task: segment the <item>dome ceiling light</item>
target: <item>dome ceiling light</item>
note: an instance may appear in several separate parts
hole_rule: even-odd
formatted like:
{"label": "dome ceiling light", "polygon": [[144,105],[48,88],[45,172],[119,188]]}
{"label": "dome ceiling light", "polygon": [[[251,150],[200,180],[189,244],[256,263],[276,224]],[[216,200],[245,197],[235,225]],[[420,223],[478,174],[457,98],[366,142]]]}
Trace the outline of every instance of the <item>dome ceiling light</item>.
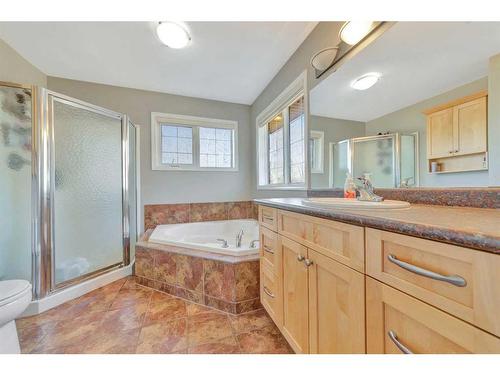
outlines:
{"label": "dome ceiling light", "polygon": [[350,84],[353,89],[360,90],[366,90],[368,89],[378,82],[382,74],[374,72],[372,72],[364,75],[358,78]]}
{"label": "dome ceiling light", "polygon": [[186,47],[189,43],[191,41],[191,37],[188,32],[186,28],[182,25],[178,23],[172,22],[159,22],[156,31],[157,31],[157,35],[161,42],[170,48],[176,49],[180,49]]}

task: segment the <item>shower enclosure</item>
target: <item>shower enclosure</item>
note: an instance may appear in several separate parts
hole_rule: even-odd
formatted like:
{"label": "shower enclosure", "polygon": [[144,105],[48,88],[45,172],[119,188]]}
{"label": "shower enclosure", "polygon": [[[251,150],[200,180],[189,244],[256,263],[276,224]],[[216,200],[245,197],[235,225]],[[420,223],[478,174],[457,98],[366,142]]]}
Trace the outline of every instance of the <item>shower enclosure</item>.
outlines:
{"label": "shower enclosure", "polygon": [[0,239],[0,279],[22,278],[32,281],[34,299],[41,299],[68,287],[130,265],[137,236],[137,174],[136,170],[137,130],[126,115],[103,108],[42,88],[2,83],[0,87],[0,160],[2,228]]}
{"label": "shower enclosure", "polygon": [[347,172],[351,173],[355,178],[369,173],[374,186],[380,188],[411,187],[419,185],[418,161],[418,133],[404,134],[394,133],[381,135],[354,138],[341,141],[330,145],[330,186],[336,188],[343,188]]}

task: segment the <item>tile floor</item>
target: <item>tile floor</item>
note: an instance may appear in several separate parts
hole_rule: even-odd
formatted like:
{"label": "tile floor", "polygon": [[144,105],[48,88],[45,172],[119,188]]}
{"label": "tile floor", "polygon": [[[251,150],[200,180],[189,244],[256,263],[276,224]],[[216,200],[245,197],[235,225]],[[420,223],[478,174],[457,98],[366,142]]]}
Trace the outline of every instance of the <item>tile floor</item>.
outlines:
{"label": "tile floor", "polygon": [[186,301],[170,295],[152,290],[135,283],[134,277],[128,277],[109,284],[39,315],[16,320],[22,353],[175,353],[179,354],[196,353],[228,354],[233,353],[294,353],[267,314],[263,309],[239,315],[232,315]]}

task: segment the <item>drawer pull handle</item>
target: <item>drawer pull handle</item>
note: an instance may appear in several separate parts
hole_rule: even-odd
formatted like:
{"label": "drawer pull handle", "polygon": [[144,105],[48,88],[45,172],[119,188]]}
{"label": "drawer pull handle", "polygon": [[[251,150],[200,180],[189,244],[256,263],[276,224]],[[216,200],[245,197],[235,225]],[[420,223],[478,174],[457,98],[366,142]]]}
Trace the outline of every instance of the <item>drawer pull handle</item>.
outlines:
{"label": "drawer pull handle", "polygon": [[273,222],[274,220],[274,218],[270,216],[264,215],[263,216],[263,220],[267,220]]}
{"label": "drawer pull handle", "polygon": [[265,286],[263,286],[263,289],[264,291],[269,297],[274,298],[275,298],[275,295]]}
{"label": "drawer pull handle", "polygon": [[388,331],[388,336],[401,352],[405,354],[412,354],[414,353],[410,350],[398,340],[398,338],[395,332],[391,330]]}
{"label": "drawer pull handle", "polygon": [[397,259],[393,254],[390,254],[387,256],[388,260],[402,268],[413,273],[436,280],[446,282],[459,287],[465,287],[467,284],[466,280],[460,276],[456,275],[442,275],[419,267],[402,261]]}
{"label": "drawer pull handle", "polygon": [[297,257],[297,261],[301,262],[305,260],[305,257],[304,256],[299,254]]}
{"label": "drawer pull handle", "polygon": [[269,247],[265,245],[263,245],[263,250],[271,254],[274,254],[274,251]]}

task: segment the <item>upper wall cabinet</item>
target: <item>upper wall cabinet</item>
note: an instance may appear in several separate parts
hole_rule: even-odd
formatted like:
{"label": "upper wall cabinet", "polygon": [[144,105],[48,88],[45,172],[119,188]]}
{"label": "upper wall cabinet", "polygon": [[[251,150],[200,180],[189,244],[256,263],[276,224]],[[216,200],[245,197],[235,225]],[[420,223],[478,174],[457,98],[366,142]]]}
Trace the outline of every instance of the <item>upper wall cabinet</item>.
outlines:
{"label": "upper wall cabinet", "polygon": [[424,112],[427,116],[427,155],[429,172],[440,173],[458,172],[487,169],[487,92],[483,91],[430,109]]}

